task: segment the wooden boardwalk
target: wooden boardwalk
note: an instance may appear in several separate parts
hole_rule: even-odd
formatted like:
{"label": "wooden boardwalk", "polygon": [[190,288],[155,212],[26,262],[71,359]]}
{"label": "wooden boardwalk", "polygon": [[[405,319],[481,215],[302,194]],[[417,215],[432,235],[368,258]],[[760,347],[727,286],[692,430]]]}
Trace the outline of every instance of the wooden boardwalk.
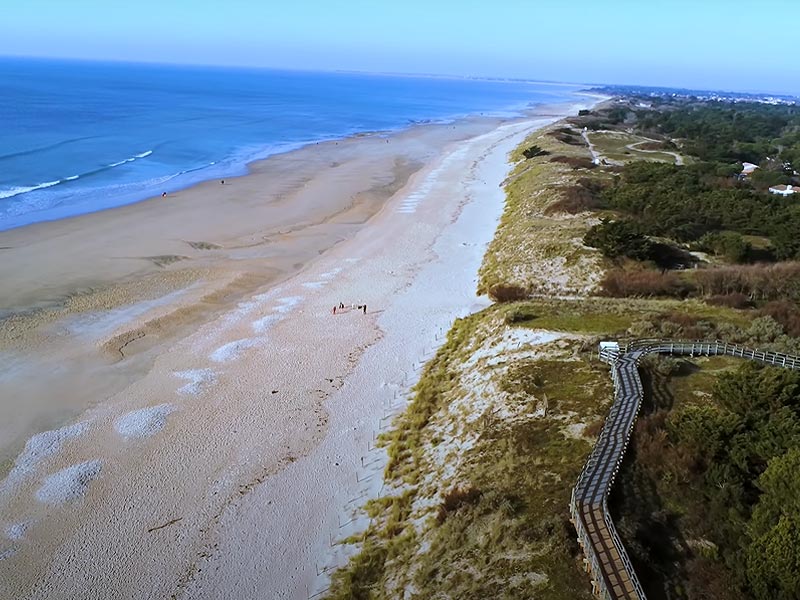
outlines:
{"label": "wooden boardwalk", "polygon": [[608,512],[607,498],[627,448],[644,394],[637,367],[644,356],[653,353],[696,356],[727,355],[800,371],[800,358],[779,353],[755,350],[722,342],[689,342],[662,340],[638,340],[621,345],[616,349],[602,348],[599,356],[610,364],[614,390],[614,402],[605,421],[604,426],[572,492],[570,510],[585,557],[585,562],[592,578],[594,593],[607,600],[645,600],[645,595]]}

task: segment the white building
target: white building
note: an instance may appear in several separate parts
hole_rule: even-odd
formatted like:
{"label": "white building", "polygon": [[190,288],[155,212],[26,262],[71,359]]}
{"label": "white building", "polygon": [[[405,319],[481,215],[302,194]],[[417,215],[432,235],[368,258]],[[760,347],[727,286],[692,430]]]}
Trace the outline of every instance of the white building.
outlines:
{"label": "white building", "polygon": [[769,192],[773,194],[784,196],[788,196],[796,193],[800,193],[800,187],[789,185],[777,185],[769,188]]}
{"label": "white building", "polygon": [[758,165],[748,162],[744,162],[742,172],[741,170],[741,175],[748,176],[752,174],[755,170],[759,168]]}

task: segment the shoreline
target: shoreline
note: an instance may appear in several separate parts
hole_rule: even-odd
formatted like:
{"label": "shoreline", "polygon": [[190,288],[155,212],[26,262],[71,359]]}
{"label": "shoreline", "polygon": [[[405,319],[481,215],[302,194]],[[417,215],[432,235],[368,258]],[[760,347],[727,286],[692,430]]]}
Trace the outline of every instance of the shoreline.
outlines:
{"label": "shoreline", "polygon": [[[451,125],[418,125],[388,138],[374,136],[322,143],[252,163],[250,174],[219,183],[206,182],[168,196],[80,216],[0,232],[1,256],[0,277],[6,285],[0,304],[0,365],[5,373],[0,379],[0,395],[13,399],[0,412],[0,478],[11,468],[13,457],[32,434],[58,427],[135,380],[148,370],[160,347],[190,332],[192,327],[266,285],[279,285],[318,256],[363,227],[410,177],[448,146],[514,120],[472,119]],[[525,118],[569,111],[575,103],[541,106]],[[80,383],[75,376],[65,389],[60,371],[66,369],[83,374]],[[52,410],[51,388],[63,389],[57,411]],[[107,365],[122,361],[110,378]],[[81,314],[90,335],[81,335]]]}
{"label": "shoreline", "polygon": [[[340,145],[349,145],[359,141],[391,139],[414,134],[419,130],[432,129],[490,129],[501,124],[515,122],[548,115],[552,111],[560,112],[564,107],[583,106],[581,101],[573,99],[562,103],[543,103],[516,110],[514,116],[499,116],[472,114],[445,119],[415,122],[395,129],[351,133],[345,136],[300,143],[296,146],[241,163],[239,167],[247,171],[241,174],[225,176],[222,180],[229,184],[261,174],[266,167],[277,160],[303,154],[311,150],[322,150]],[[153,195],[127,203],[60,218],[35,222],[6,229],[0,229],[0,253],[15,249],[7,244],[22,239],[35,236],[48,235],[47,229],[54,229],[63,223],[69,223],[71,229],[83,226],[80,222],[116,213],[142,205],[155,205],[164,200],[163,196]],[[216,177],[191,183],[168,192],[167,198],[175,198],[217,183],[221,178]],[[23,310],[28,304],[9,306],[0,297],[0,321]],[[572,96],[590,98],[608,98],[587,92],[574,92]]]}
{"label": "shoreline", "polygon": [[[363,227],[410,177],[449,145],[498,125],[492,120],[466,121],[459,126],[418,126],[388,139],[369,137],[322,143],[254,163],[250,175],[227,180],[224,186],[212,180],[174,194],[108,210],[1,232],[0,278],[7,284],[0,304],[0,354],[0,396],[12,399],[0,408],[0,477],[4,476],[26,440],[35,433],[58,428],[103,399],[113,395],[147,372],[161,347],[188,334],[197,325],[265,286],[276,286],[301,270],[311,261]],[[52,388],[62,391],[57,407],[53,407]],[[65,377],[64,368],[78,375]],[[227,207],[220,211],[220,197]]]}
{"label": "shoreline", "polygon": [[[467,113],[427,119],[418,119],[386,129],[376,130],[352,131],[340,135],[332,134],[311,140],[270,144],[257,152],[251,152],[249,156],[237,158],[233,156],[216,160],[206,166],[192,169],[183,170],[168,176],[165,183],[193,172],[202,171],[219,164],[229,164],[231,170],[226,174],[220,173],[176,186],[167,185],[153,195],[146,195],[118,204],[114,204],[96,209],[22,224],[0,229],[0,234],[42,224],[52,223],[81,217],[160,199],[160,193],[174,194],[190,190],[198,186],[221,180],[232,180],[252,175],[262,163],[274,158],[320,145],[344,143],[355,140],[373,137],[383,138],[396,136],[420,127],[448,127],[454,125],[459,126],[471,121],[502,122],[518,119],[523,119],[545,107],[579,103],[575,98],[561,102],[515,105],[510,105],[504,109],[496,109],[492,111]],[[73,176],[58,180],[56,184],[66,183],[81,176]],[[574,91],[571,96],[591,96],[588,92]],[[34,191],[43,186],[50,187],[52,182],[39,184],[29,191]],[[560,84],[566,87],[574,87],[576,84]]]}
{"label": "shoreline", "polygon": [[[0,489],[0,501],[9,508],[6,527],[19,525],[25,534],[11,546],[17,554],[0,561],[3,572],[25,559],[26,572],[13,575],[15,589],[29,589],[35,580],[38,594],[75,594],[54,586],[65,577],[87,597],[93,597],[80,581],[103,581],[115,587],[145,585],[134,577],[146,570],[163,586],[173,586],[177,597],[204,597],[203,578],[232,568],[225,585],[235,586],[238,564],[264,563],[259,531],[272,539],[278,527],[291,527],[299,555],[278,556],[284,537],[267,558],[278,563],[308,556],[310,532],[318,532],[307,512],[322,507],[327,523],[341,511],[331,497],[312,492],[317,480],[340,497],[349,488],[339,479],[355,468],[354,460],[320,455],[322,442],[333,439],[350,453],[360,451],[353,438],[369,434],[363,409],[379,415],[376,388],[390,392],[394,375],[365,368],[364,358],[380,349],[379,364],[402,371],[420,358],[411,333],[422,326],[420,340],[436,332],[428,329],[431,309],[414,286],[430,264],[440,269],[435,276],[444,283],[455,272],[459,296],[445,298],[434,316],[447,326],[455,315],[476,305],[472,272],[453,268],[452,257],[466,254],[479,265],[484,248],[461,235],[437,250],[436,245],[488,191],[495,193],[492,208],[495,222],[502,208],[502,192],[496,189],[508,167],[503,140],[510,129],[518,137],[559,117],[552,115],[533,124],[531,120],[501,124],[488,132],[445,144],[446,149],[411,174],[353,233],[304,263],[277,285],[261,282],[259,293],[242,301],[222,297],[209,320],[144,361],[145,376],[138,376],[81,417],[87,425],[78,433],[62,431],[56,454],[43,457],[13,489]],[[84,487],[73,501],[31,506],[24,498],[40,492],[63,465],[83,468]],[[284,597],[300,597],[302,585],[290,571],[270,573]],[[369,314],[330,315],[330,304],[369,302]],[[86,563],[81,556],[100,540],[112,543],[102,561]],[[493,159],[490,181],[474,170],[490,155]],[[494,229],[481,217],[471,224],[490,239]],[[313,570],[307,559],[300,578],[313,584]],[[292,476],[301,462],[308,478],[304,484]],[[285,516],[301,508],[305,517],[299,522]],[[258,528],[242,530],[250,517],[257,519]],[[217,549],[231,543],[222,563]],[[373,404],[354,403],[354,393]],[[280,494],[279,479],[290,487]],[[112,365],[114,369],[129,362],[127,358]],[[177,518],[180,526],[163,525]],[[59,514],[58,524],[48,517]]]}
{"label": "shoreline", "polygon": [[[310,152],[321,153],[327,150],[337,150],[337,145],[349,146],[359,142],[382,140],[413,136],[419,131],[450,128],[488,130],[501,123],[525,118],[538,113],[538,106],[517,117],[498,118],[473,115],[447,122],[419,122],[395,130],[358,132],[342,137],[300,143],[297,147],[245,162],[240,166],[247,172],[237,175],[226,176],[222,179],[229,185],[261,175],[277,161],[286,161],[297,167],[295,156],[302,160]],[[159,195],[148,196],[132,202],[56,219],[35,222],[8,229],[0,230],[0,251],[7,252],[16,248],[8,245],[27,238],[54,235],[62,235],[62,231],[51,234],[48,230],[70,230],[81,228],[87,229],[94,224],[88,221],[106,220],[124,212],[133,213],[143,211],[152,206],[152,210],[165,201],[179,199],[216,185],[221,180],[215,177],[186,185],[168,192],[166,199]],[[22,309],[27,303],[20,306],[9,306],[0,299],[0,320]],[[306,183],[299,180],[298,185]],[[552,105],[540,105],[547,108]],[[216,189],[221,192],[226,190]]]}

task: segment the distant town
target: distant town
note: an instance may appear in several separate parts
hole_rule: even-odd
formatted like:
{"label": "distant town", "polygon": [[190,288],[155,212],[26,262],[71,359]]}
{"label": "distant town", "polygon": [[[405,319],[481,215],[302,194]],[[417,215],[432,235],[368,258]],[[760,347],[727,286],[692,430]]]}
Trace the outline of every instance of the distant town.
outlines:
{"label": "distant town", "polygon": [[657,98],[689,99],[702,101],[735,102],[753,102],[774,105],[800,105],[800,98],[789,95],[758,93],[732,92],[700,90],[693,90],[681,88],[673,88],[638,86],[610,85],[590,88],[588,91],[616,96],[627,96]]}

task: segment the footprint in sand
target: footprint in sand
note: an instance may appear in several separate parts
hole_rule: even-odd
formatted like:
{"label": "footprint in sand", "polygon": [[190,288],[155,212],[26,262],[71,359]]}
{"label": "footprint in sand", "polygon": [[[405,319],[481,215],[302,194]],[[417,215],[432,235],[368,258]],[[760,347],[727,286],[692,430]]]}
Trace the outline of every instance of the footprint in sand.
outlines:
{"label": "footprint in sand", "polygon": [[10,558],[16,554],[17,550],[17,548],[13,547],[2,551],[0,551],[0,562],[1,562]]}

